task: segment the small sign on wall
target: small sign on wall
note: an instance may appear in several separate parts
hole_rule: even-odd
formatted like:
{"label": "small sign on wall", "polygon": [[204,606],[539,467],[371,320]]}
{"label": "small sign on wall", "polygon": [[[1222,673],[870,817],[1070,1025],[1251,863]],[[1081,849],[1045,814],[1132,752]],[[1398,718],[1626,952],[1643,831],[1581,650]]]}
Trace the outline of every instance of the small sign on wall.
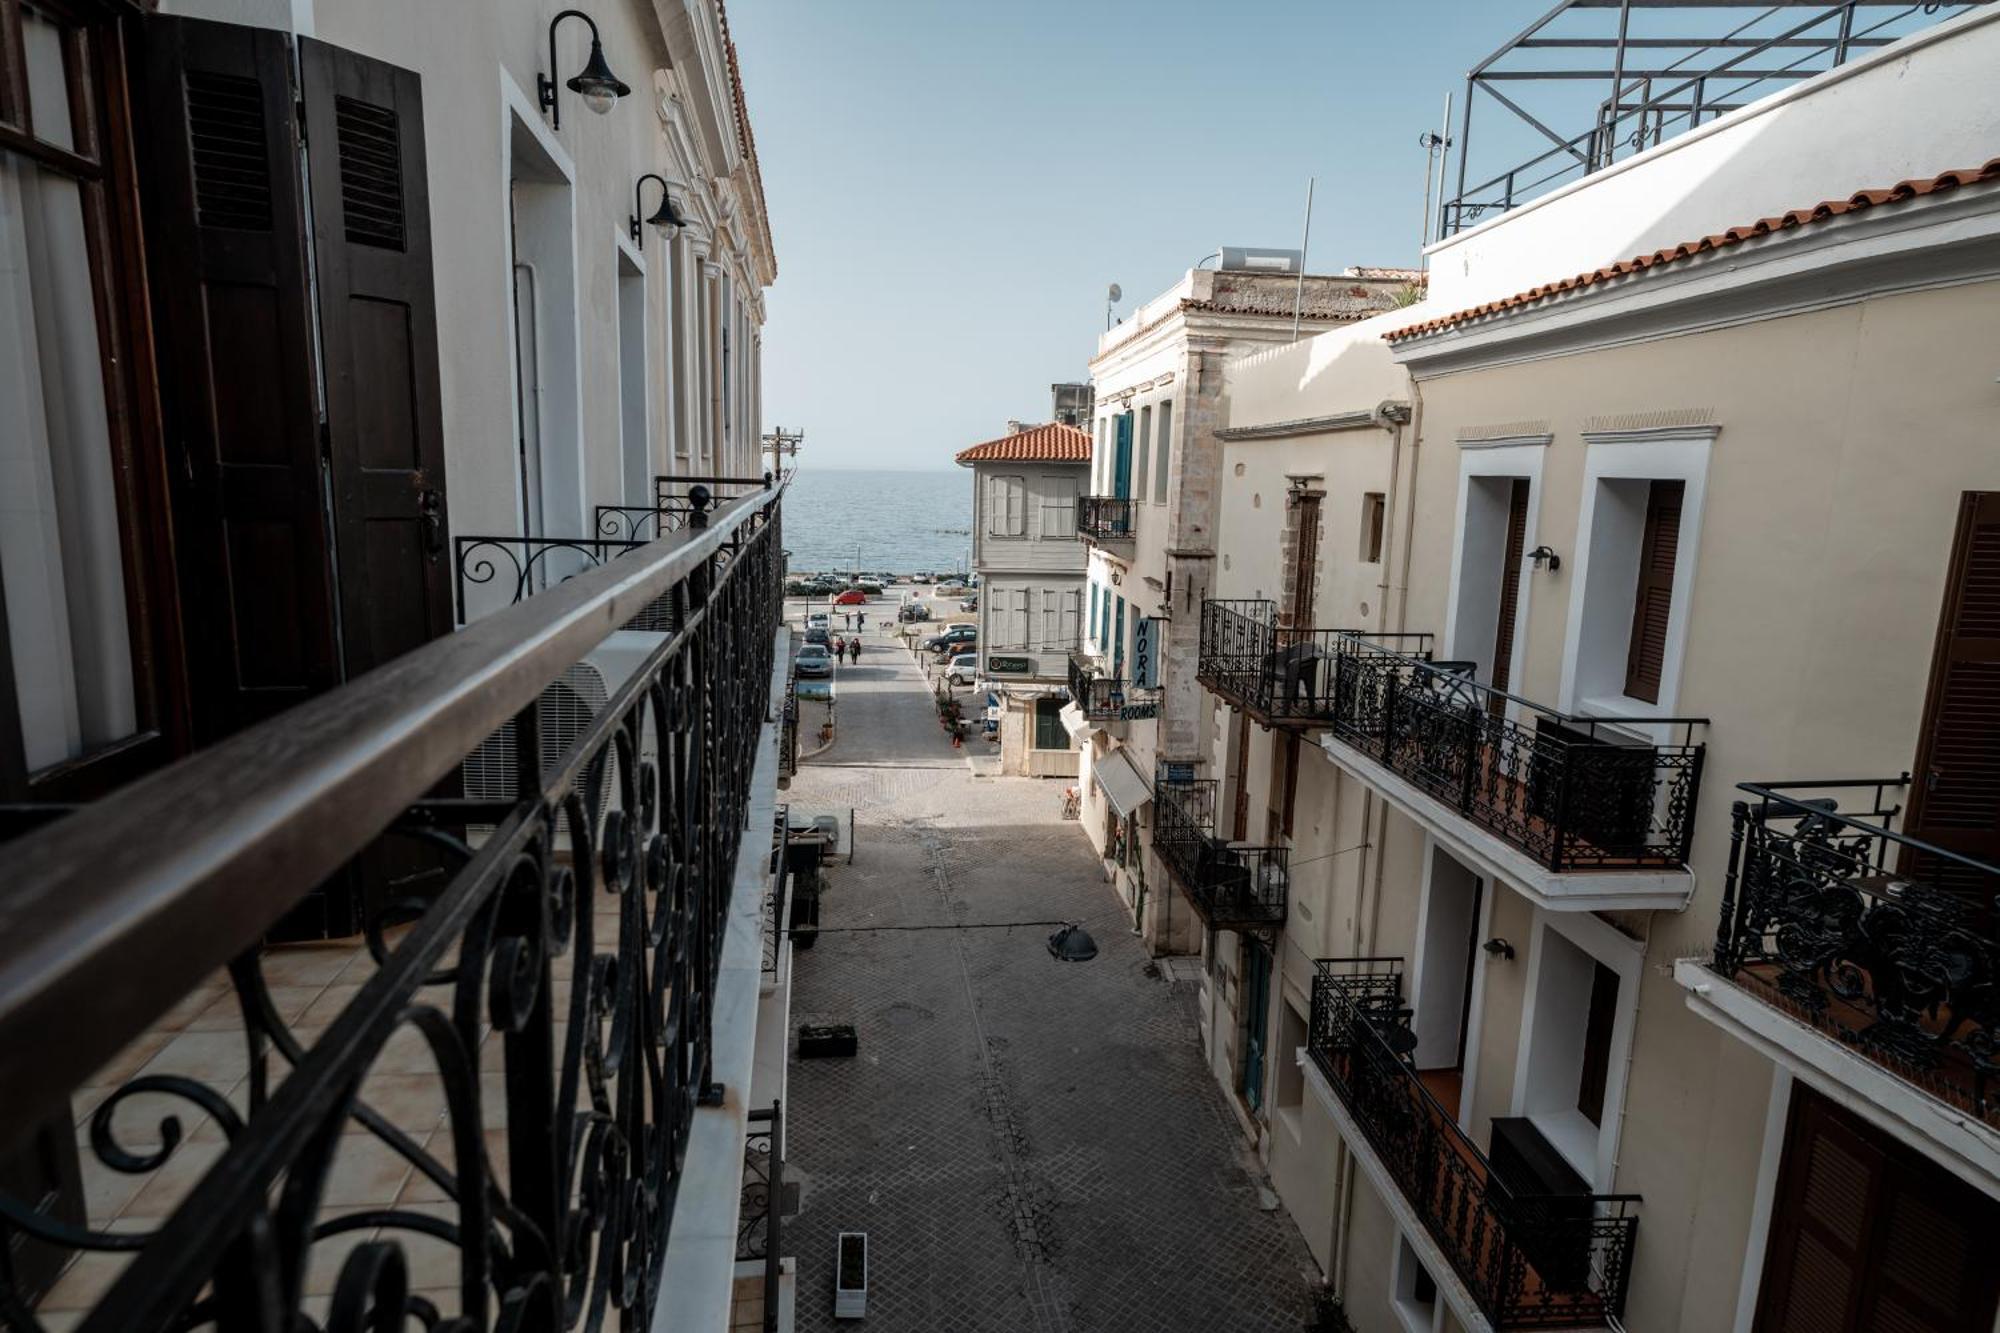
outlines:
{"label": "small sign on wall", "polygon": [[986,662],[986,670],[992,674],[1027,674],[1033,671],[1033,660],[1025,656],[1013,656],[989,655]]}
{"label": "small sign on wall", "polygon": [[1133,639],[1133,669],[1132,684],[1135,689],[1147,690],[1159,688],[1159,649],[1161,644],[1160,623],[1157,618],[1145,617],[1135,621]]}

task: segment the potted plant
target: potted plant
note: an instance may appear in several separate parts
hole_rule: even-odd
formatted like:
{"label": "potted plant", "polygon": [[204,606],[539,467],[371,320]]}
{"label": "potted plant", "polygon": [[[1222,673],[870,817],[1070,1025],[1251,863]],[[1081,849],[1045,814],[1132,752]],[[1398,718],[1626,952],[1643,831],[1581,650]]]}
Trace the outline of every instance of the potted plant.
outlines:
{"label": "potted plant", "polygon": [[867,1235],[860,1232],[840,1232],[837,1241],[836,1286],[834,1315],[836,1319],[857,1319],[865,1317],[867,1290]]}

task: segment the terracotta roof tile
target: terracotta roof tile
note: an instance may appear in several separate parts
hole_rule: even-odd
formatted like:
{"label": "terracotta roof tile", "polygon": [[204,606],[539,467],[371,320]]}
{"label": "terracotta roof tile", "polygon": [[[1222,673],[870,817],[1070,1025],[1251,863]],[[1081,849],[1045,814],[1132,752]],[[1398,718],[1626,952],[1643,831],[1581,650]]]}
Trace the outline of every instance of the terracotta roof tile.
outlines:
{"label": "terracotta roof tile", "polygon": [[1057,423],[1028,427],[1019,432],[975,445],[961,451],[954,457],[959,465],[995,461],[1087,462],[1091,459],[1092,443],[1090,435],[1081,429]]}
{"label": "terracotta roof tile", "polygon": [[1949,171],[1926,179],[1904,180],[1889,188],[1858,191],[1844,199],[1824,201],[1808,209],[1799,209],[1660,250],[1492,301],[1388,332],[1383,337],[1391,342],[1438,332],[1475,319],[1516,309],[1571,291],[1594,286],[1747,241],[1873,207],[1946,191],[1957,187],[2000,178],[2000,156],[1979,167]]}

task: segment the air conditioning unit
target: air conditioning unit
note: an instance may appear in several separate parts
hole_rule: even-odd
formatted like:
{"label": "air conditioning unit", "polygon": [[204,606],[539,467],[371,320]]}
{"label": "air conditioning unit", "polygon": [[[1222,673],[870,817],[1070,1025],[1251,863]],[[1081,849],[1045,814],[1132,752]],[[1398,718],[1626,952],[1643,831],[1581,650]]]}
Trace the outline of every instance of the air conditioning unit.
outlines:
{"label": "air conditioning unit", "polygon": [[1222,246],[1219,268],[1223,270],[1296,274],[1303,269],[1303,254],[1300,250],[1259,247]]}
{"label": "air conditioning unit", "polygon": [[[609,698],[631,678],[663,640],[663,634],[633,630],[614,631],[592,653],[570,667],[541,694],[539,714],[539,769],[545,770],[556,761],[586,732]],[[467,799],[505,801],[517,795],[515,725],[510,719],[475,748],[461,764],[461,781]],[[585,796],[585,806],[594,825],[600,819],[614,786],[613,765],[603,765]],[[649,728],[642,739],[642,760],[652,755],[652,734]],[[489,826],[470,830],[475,834],[491,833]]]}

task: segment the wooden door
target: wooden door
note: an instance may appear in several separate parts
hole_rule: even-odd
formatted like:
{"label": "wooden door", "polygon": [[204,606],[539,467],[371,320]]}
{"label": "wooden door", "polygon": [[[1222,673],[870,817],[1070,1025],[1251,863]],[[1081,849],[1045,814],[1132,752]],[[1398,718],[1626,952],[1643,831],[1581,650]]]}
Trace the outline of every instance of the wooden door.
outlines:
{"label": "wooden door", "polygon": [[340,680],[329,536],[322,474],[311,311],[289,41],[283,32],[156,15],[133,27],[142,49],[135,65],[134,104],[168,471],[173,480],[177,573],[185,625],[194,739],[204,745],[288,708]]}
{"label": "wooden door", "polygon": [[1989,1261],[1990,1239],[2000,1222],[2000,1205],[1913,1150],[1799,1084],[1795,1086],[1758,1302],[1756,1333],[1864,1333],[1892,1329],[1907,1333],[1990,1333],[2000,1292],[2000,1269]]}
{"label": "wooden door", "polygon": [[417,74],[305,37],[300,44],[301,87],[308,147],[331,487],[335,522],[343,667],[350,678],[452,630],[453,616],[445,537],[445,474],[421,88]]}
{"label": "wooden door", "polygon": [[[1914,837],[1943,849],[1992,863],[2000,863],[2000,492],[1971,492],[1962,498],[1919,738],[1905,829]],[[1917,856],[1904,866],[1906,873],[1933,875],[1949,886],[1991,891],[1990,878],[1938,858]]]}
{"label": "wooden door", "polygon": [[[1511,482],[1508,515],[1501,566],[1496,629],[1490,676],[1494,690],[1507,691],[1512,689],[1511,667],[1517,624],[1517,611],[1531,484],[1528,478],[1515,478]],[[1495,696],[1489,696],[1489,710],[1497,715],[1505,712],[1505,701]]]}
{"label": "wooden door", "polygon": [[1625,692],[1631,698],[1657,703],[1664,673],[1685,482],[1657,480],[1650,483],[1642,540],[1628,652]]}

